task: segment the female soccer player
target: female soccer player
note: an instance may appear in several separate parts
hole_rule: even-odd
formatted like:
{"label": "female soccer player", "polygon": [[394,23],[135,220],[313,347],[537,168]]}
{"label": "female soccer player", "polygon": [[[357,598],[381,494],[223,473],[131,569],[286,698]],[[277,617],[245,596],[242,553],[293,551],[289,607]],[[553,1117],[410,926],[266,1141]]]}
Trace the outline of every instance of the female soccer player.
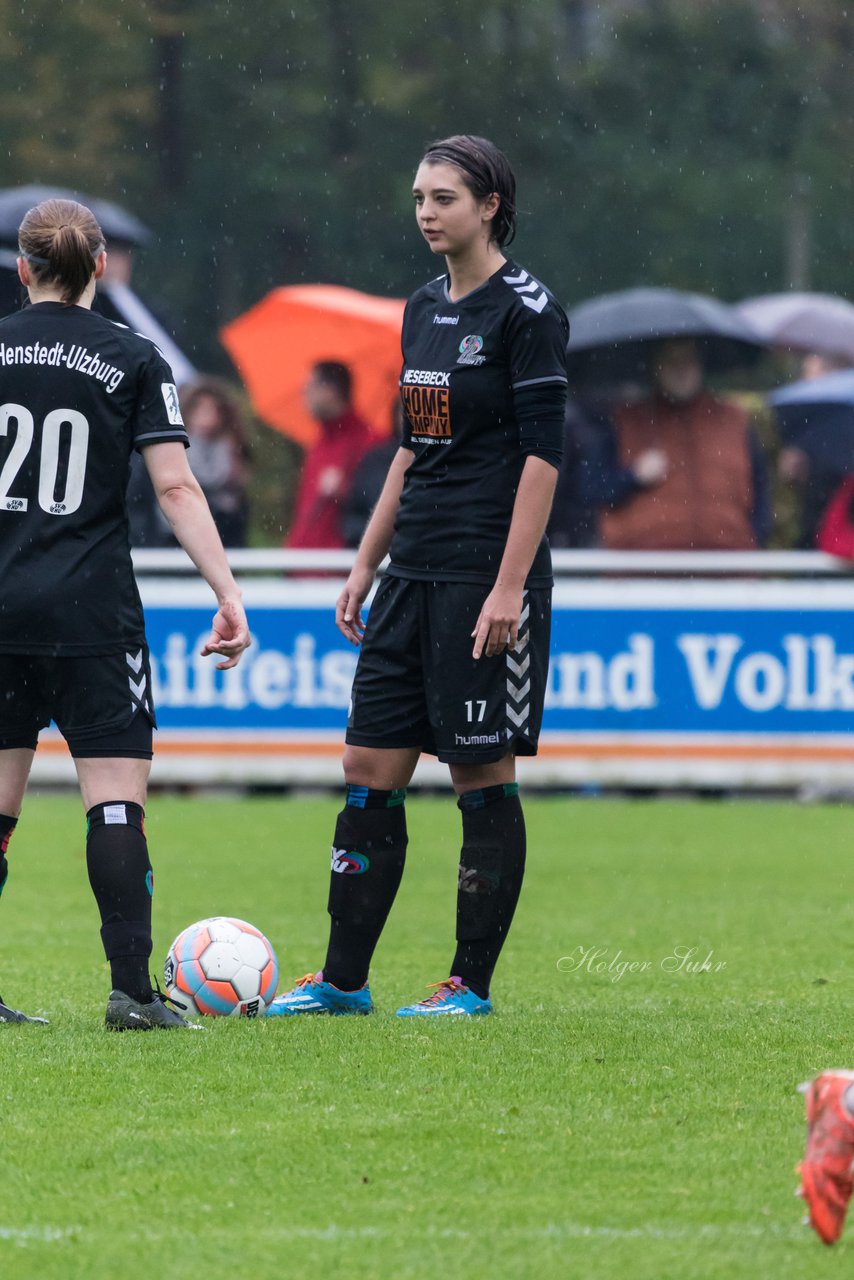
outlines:
{"label": "female soccer player", "polygon": [[[560,461],[566,393],[565,349],[569,330],[564,312],[544,286],[503,252],[516,230],[515,181],[507,160],[490,141],[465,134],[430,145],[418,167],[413,190],[418,225],[433,253],[444,255],[448,272],[416,292],[407,305],[402,328],[404,437],[336,608],[337,626],[361,651],[353,688],[344,759],[346,798],[333,838],[330,899],[331,935],[323,971],[306,977],[271,1005],[272,1016],[305,1012],[368,1013],[372,1007],[367,980],[371,958],[400,883],[406,849],[405,790],[422,751],[447,762],[462,814],[463,838],[458,887],[457,949],[447,977],[428,998],[397,1011],[401,1016],[490,1013],[490,979],[515,911],[525,863],[525,829],[515,776],[515,756],[536,753],[548,663],[551,567],[544,534]],[[364,626],[360,611],[381,561],[390,550],[390,563]]]}
{"label": "female soccer player", "polygon": [[[115,1030],[190,1026],[150,985],[152,876],[142,820],[155,720],[142,610],[130,560],[125,495],[131,450],[142,450],[159,502],[177,537],[215,593],[219,605],[203,653],[221,655],[220,669],[234,666],[250,639],[241,599],[205,501],[184,457],[187,441],[171,371],[154,344],[90,310],[97,282],[107,265],[103,235],[88,208],[68,200],[48,200],[30,210],[20,226],[18,272],[32,305],[0,322],[0,891],[8,876],[7,848],[20,811],[40,728],[55,720],[74,757],[87,819],[87,871],[102,919],[101,937],[113,980],[105,1024]],[[26,1016],[0,1002],[0,1022],[44,1021]]]}

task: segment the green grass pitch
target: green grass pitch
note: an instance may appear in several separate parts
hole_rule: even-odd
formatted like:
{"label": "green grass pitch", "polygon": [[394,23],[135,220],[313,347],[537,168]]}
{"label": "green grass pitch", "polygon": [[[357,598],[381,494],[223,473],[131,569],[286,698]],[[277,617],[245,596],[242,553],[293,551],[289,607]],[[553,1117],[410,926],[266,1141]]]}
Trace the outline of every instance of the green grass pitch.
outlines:
{"label": "green grass pitch", "polygon": [[[0,1274],[6,1280],[166,1280],[189,1277],[428,1279],[722,1280],[843,1276],[851,1270],[852,1242],[827,1251],[801,1223],[793,1167],[803,1147],[802,1103],[794,1084],[825,1066],[854,1066],[851,813],[833,807],[527,798],[530,874],[494,987],[497,1015],[463,1024],[396,1020],[392,1011],[446,974],[451,953],[459,816],[451,799],[410,797],[408,871],[372,971],[376,1017],[258,1022],[210,1020],[208,1034],[109,1035],[101,1026],[108,982],[85,872],[83,816],[76,798],[31,795],[10,848],[12,871],[2,905],[1,991],[9,1000],[50,1015],[50,1028],[0,1026]],[[156,873],[155,958],[159,967],[172,936],[197,917],[221,913],[247,917],[272,937],[286,984],[323,961],[328,860],[337,799],[243,799],[153,797],[148,806],[148,832]]]}

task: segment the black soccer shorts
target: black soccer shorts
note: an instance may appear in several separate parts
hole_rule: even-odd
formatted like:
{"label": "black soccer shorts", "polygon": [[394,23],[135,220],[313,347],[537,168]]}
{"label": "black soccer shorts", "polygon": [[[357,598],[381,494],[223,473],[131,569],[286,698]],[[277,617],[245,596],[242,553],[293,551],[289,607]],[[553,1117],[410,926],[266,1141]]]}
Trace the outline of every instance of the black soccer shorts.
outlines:
{"label": "black soccer shorts", "polygon": [[0,749],[36,748],[40,729],[55,721],[75,758],[99,757],[152,759],[152,729],[156,723],[151,687],[149,655],[147,645],[131,652],[81,657],[53,657],[18,654],[0,654]]}
{"label": "black soccer shorts", "polygon": [[551,594],[550,588],[526,589],[516,649],[490,658],[472,659],[473,631],[490,587],[481,584],[408,580],[385,575],[371,605],[353,685],[346,737],[347,744],[379,748],[416,747],[446,763],[491,763],[509,754],[535,755],[541,724],[549,661]]}

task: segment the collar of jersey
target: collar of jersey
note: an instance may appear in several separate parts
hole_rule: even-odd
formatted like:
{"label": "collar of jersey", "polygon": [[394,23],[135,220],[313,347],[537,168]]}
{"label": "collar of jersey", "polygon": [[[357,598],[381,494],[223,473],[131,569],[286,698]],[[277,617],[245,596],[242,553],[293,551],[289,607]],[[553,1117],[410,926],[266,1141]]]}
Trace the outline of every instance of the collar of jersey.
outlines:
{"label": "collar of jersey", "polygon": [[519,271],[512,260],[506,260],[504,264],[499,268],[484,283],[457,300],[452,300],[449,295],[449,274],[444,274],[442,289],[444,301],[451,306],[459,306],[476,297],[489,287],[495,278],[505,272]]}

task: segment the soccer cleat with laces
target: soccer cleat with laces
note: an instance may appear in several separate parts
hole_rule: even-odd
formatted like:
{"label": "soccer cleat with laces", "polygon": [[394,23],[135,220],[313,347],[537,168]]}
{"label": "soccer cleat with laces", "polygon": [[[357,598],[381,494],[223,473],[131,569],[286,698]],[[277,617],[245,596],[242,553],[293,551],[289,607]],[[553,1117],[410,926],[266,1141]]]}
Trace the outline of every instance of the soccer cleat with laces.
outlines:
{"label": "soccer cleat with laces", "polygon": [[489,998],[483,999],[463,984],[459,977],[453,976],[431,986],[435,989],[432,994],[421,1001],[397,1010],[397,1016],[402,1017],[425,1016],[464,1016],[485,1015],[492,1012],[492,1005]]}
{"label": "soccer cleat with laces", "polygon": [[823,1073],[798,1087],[806,1097],[807,1142],[804,1160],[796,1167],[801,1176],[801,1185],[796,1193],[803,1197],[809,1210],[809,1222],[825,1244],[835,1244],[841,1234],[849,1201],[852,1194],[852,1170],[854,1166],[854,1119],[844,1105],[843,1097],[854,1082],[854,1071],[834,1070]]}
{"label": "soccer cleat with laces", "polygon": [[185,1007],[162,993],[158,987],[153,993],[151,1001],[144,1003],[133,999],[119,990],[113,990],[109,996],[105,1018],[106,1027],[112,1031],[146,1031],[154,1029],[168,1029],[181,1028],[195,1030],[203,1029],[197,1024],[191,1023],[170,1005]]}
{"label": "soccer cleat with laces", "polygon": [[280,1017],[304,1014],[351,1015],[366,1015],[371,1013],[373,1008],[368,983],[353,992],[344,991],[323,980],[323,972],[310,973],[299,979],[293,989],[278,996],[273,1000],[263,1016],[268,1017]]}
{"label": "soccer cleat with laces", "polygon": [[6,1005],[0,996],[0,1023],[26,1023],[48,1025],[48,1020],[44,1018],[29,1016]]}

